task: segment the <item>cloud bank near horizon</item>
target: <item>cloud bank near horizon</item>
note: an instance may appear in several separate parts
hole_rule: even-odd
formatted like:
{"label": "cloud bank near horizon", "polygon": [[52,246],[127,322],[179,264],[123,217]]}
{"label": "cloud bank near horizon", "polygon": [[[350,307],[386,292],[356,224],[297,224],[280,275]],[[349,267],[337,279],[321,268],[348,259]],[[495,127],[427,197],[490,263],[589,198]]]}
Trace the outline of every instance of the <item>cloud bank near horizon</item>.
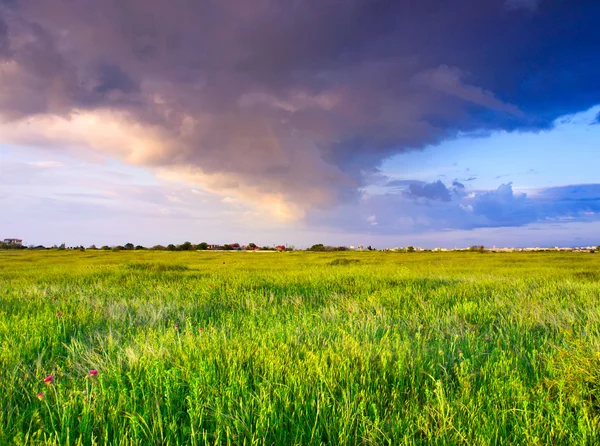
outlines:
{"label": "cloud bank near horizon", "polygon": [[[341,0],[274,1],[208,0],[192,3],[182,0],[108,0],[101,2],[46,0],[4,0],[0,2],[0,132],[4,143],[42,147],[86,158],[96,153],[155,170],[161,177],[196,183],[208,190],[263,206],[281,220],[301,219],[309,213],[360,202],[363,189],[388,157],[453,138],[460,132],[504,130],[536,130],[549,128],[556,117],[600,103],[600,54],[595,19],[600,13],[600,3],[584,0],[574,8],[568,1],[493,0],[425,1]],[[433,192],[441,202],[452,202],[439,184],[414,186],[406,194],[426,197]]]}
{"label": "cloud bank near horizon", "polygon": [[[600,222],[600,183],[519,190],[507,182],[492,190],[475,189],[457,182],[387,181],[384,194],[365,194],[357,205],[343,205],[334,211],[315,211],[308,216],[308,224],[283,224],[268,219],[249,203],[229,197],[224,198],[180,183],[157,180],[140,169],[119,165],[86,164],[69,157],[40,160],[41,150],[24,160],[14,149],[3,155],[6,161],[0,179],[0,205],[12,212],[1,214],[0,224],[4,237],[16,235],[28,244],[58,244],[64,241],[74,245],[134,243],[148,245],[207,240],[222,243],[251,241],[262,244],[288,243],[303,247],[320,242],[330,244],[371,244],[378,247],[417,245],[428,247],[478,244],[504,246],[542,246],[595,244]],[[422,187],[432,193],[410,194],[411,184],[424,186],[434,184],[433,188]]]}

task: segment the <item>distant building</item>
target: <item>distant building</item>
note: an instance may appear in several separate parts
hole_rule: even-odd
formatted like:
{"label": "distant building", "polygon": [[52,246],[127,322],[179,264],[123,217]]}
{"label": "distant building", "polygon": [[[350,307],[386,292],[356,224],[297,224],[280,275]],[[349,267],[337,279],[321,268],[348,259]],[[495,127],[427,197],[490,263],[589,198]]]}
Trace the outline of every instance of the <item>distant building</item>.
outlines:
{"label": "distant building", "polygon": [[6,238],[8,239],[4,239],[3,243],[10,246],[22,246],[22,240],[20,239]]}

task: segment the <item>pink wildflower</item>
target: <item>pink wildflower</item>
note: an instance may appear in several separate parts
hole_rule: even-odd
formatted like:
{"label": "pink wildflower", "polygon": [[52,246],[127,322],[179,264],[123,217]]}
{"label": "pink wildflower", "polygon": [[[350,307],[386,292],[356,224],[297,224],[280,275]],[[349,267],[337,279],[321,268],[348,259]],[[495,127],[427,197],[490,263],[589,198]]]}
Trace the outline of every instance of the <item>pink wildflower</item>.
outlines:
{"label": "pink wildflower", "polygon": [[47,376],[44,380],[44,383],[48,384],[52,384],[54,379],[52,375]]}
{"label": "pink wildflower", "polygon": [[89,376],[93,377],[97,376],[98,372],[96,369],[93,369],[89,371]]}
{"label": "pink wildflower", "polygon": [[40,401],[44,399],[45,397],[44,393],[41,390],[37,395],[37,397]]}

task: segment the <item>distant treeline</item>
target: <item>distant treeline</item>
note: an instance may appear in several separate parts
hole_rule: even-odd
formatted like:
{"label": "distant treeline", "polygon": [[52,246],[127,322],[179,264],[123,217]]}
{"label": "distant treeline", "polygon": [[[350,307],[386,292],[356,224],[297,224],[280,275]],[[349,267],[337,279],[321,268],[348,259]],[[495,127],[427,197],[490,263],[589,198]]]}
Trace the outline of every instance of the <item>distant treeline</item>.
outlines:
{"label": "distant treeline", "polygon": [[[323,252],[343,251],[347,251],[351,249],[345,246],[339,246],[337,247],[333,246],[329,246],[321,244],[316,244],[311,246],[311,247],[306,249],[306,251]],[[374,249],[370,246],[366,249],[368,250],[372,250]]]}
{"label": "distant treeline", "polygon": [[[68,247],[64,244],[47,247],[42,245],[34,246],[11,245],[0,242],[0,249],[23,249],[42,250],[46,249],[65,250],[90,250],[113,251],[149,250],[160,251],[203,251],[208,250],[231,251],[294,251],[295,247],[282,245],[272,246],[261,246],[251,243],[244,245],[237,243],[225,244],[221,245],[204,242],[196,244],[187,241],[181,244],[157,245],[150,247],[128,243],[122,245],[110,246],[106,245],[99,247],[93,245],[86,247],[82,246],[73,246]],[[352,249],[345,246],[330,246],[322,244],[316,244],[306,249],[306,251],[323,252],[348,251]],[[365,250],[371,251],[376,250],[369,245]]]}
{"label": "distant treeline", "polygon": [[[34,246],[17,245],[0,242],[0,249],[20,249],[43,250],[47,249],[64,250],[78,250],[82,251],[89,250],[116,251],[148,250],[161,251],[203,251],[208,250],[231,251],[294,251],[295,247],[282,245],[272,246],[259,246],[254,243],[250,243],[246,245],[242,245],[235,243],[221,245],[204,242],[196,244],[187,241],[181,244],[156,245],[149,247],[127,243],[123,245],[110,246],[106,245],[99,247],[92,245],[87,247],[79,246],[68,247],[64,244],[47,247],[42,245]],[[305,250],[315,252],[326,252],[349,251],[355,249],[344,246],[332,246],[321,244],[315,244]],[[486,248],[481,245],[469,247],[468,251],[481,252],[485,252]],[[417,250],[412,246],[393,250],[399,252],[414,252]],[[377,250],[368,245],[366,248],[359,247],[358,251],[375,251]]]}
{"label": "distant treeline", "polygon": [[[27,249],[27,247],[25,246],[12,244],[8,244],[0,241],[0,249],[15,249],[13,250]],[[31,248],[42,249],[46,249],[45,247],[41,246],[37,247],[29,247]]]}
{"label": "distant treeline", "polygon": [[[86,247],[82,246],[73,246],[67,247],[65,243],[48,247],[41,245],[36,246],[32,245],[27,246],[21,245],[10,244],[0,241],[0,250],[45,250],[49,249],[58,250],[77,250],[81,251],[90,250],[112,251],[116,252],[121,251],[138,251],[143,250],[166,251],[259,251],[296,251],[295,247],[289,245],[263,246],[259,246],[254,243],[250,243],[246,245],[241,245],[238,243],[224,244],[222,245],[203,242],[196,244],[187,241],[181,244],[156,245],[151,247],[147,247],[130,243],[122,245],[110,246],[106,245],[99,247],[93,245]],[[498,251],[494,248],[487,248],[482,245],[475,245],[468,248],[456,250],[424,249],[411,246],[400,248],[383,249],[382,251],[406,253],[421,252],[458,251],[466,251],[482,253],[488,253]],[[356,250],[354,247],[338,246],[332,246],[321,244],[315,244],[305,250],[311,252],[369,251],[378,251],[370,246],[365,247],[359,246]],[[547,248],[529,248],[525,251],[532,252],[549,252],[554,250]],[[600,248],[592,247],[591,252],[593,253]]]}
{"label": "distant treeline", "polygon": [[151,247],[147,247],[140,245],[135,245],[132,243],[127,243],[123,245],[110,246],[106,245],[99,247],[95,245],[88,246],[87,248],[82,245],[80,246],[67,247],[64,243],[60,245],[55,245],[48,247],[42,245],[34,246],[17,245],[0,242],[0,249],[15,249],[19,250],[23,249],[42,250],[48,249],[63,250],[94,250],[111,251],[144,250],[167,251],[182,251],[213,250],[236,251],[242,250],[253,251],[292,251],[296,248],[292,246],[279,245],[275,246],[259,246],[254,243],[250,243],[246,245],[241,245],[237,243],[219,245],[203,242],[196,244],[187,241],[181,244],[156,245]]}

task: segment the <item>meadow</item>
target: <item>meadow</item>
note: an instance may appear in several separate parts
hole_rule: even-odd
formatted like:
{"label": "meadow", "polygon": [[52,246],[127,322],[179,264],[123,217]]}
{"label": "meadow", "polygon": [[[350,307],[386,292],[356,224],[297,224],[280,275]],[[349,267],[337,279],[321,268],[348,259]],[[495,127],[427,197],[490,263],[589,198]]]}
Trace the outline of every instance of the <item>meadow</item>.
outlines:
{"label": "meadow", "polygon": [[0,445],[157,445],[244,444],[248,445],[383,444],[483,445],[488,444],[598,444],[600,436],[600,253],[321,253],[107,252],[91,251],[0,251]]}

